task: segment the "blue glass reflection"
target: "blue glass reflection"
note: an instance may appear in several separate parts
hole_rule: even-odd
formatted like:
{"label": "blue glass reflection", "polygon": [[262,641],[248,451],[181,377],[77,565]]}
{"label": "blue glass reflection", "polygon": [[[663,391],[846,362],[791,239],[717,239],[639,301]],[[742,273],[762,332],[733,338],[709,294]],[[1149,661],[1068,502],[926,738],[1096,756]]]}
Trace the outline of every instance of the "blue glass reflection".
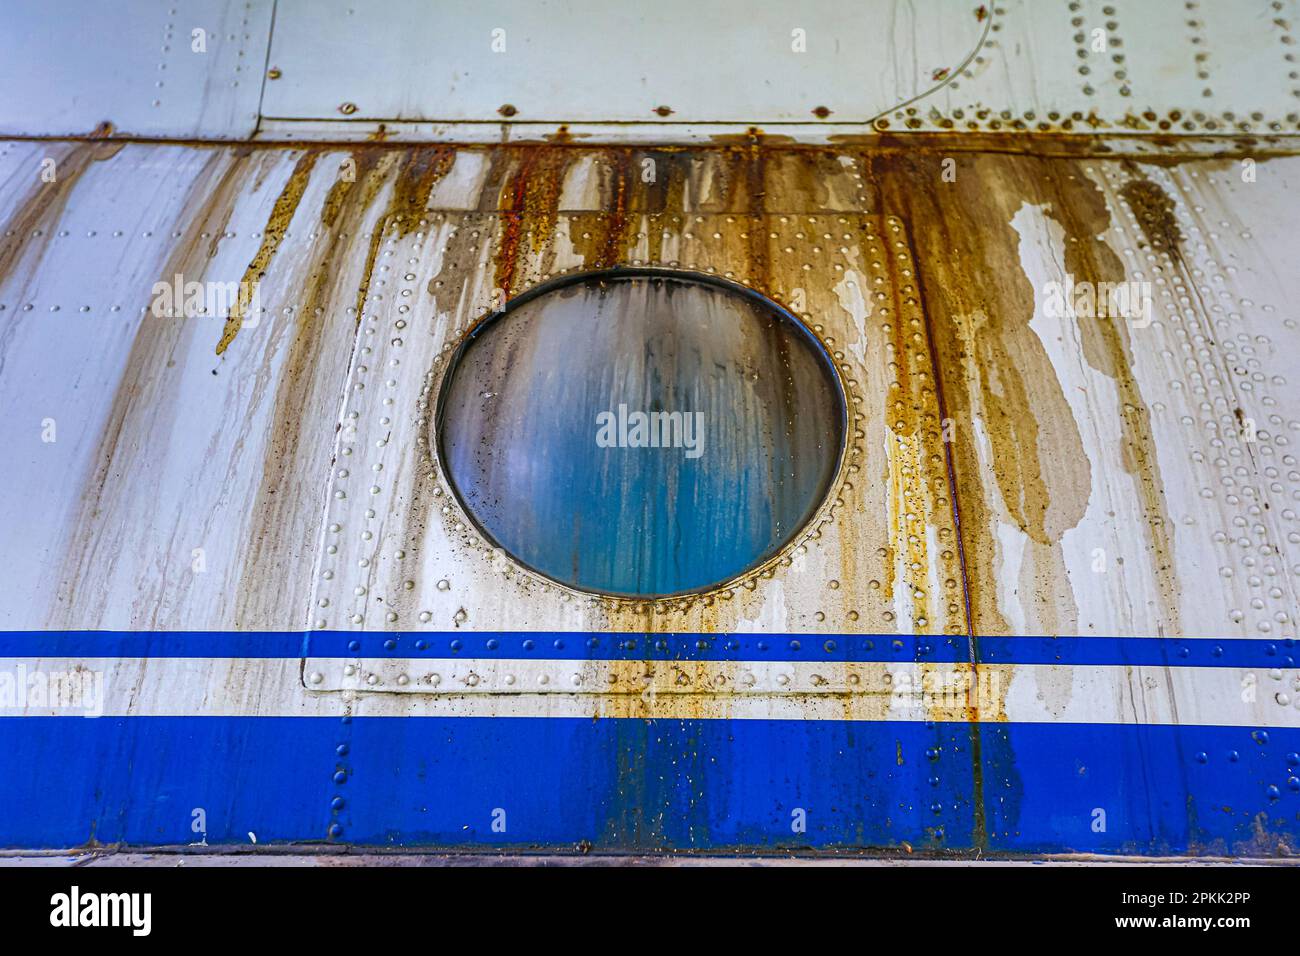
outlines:
{"label": "blue glass reflection", "polygon": [[525,565],[577,589],[629,596],[662,596],[702,590],[732,579],[776,554],[813,515],[835,475],[844,431],[843,403],[826,355],[803,328],[763,299],[717,284],[659,275],[623,275],[578,280],[522,301],[482,327],[461,350],[438,409],[443,469],[483,534]]}

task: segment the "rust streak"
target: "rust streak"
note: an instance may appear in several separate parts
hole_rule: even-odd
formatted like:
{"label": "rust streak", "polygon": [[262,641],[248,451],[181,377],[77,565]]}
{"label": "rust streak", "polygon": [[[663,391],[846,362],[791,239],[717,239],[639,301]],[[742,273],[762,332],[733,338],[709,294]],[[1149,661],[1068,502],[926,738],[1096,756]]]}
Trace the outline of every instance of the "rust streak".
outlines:
{"label": "rust streak", "polygon": [[[522,240],[527,236],[532,254],[540,254],[550,239],[557,217],[563,174],[571,157],[565,153],[562,146],[548,145],[522,148],[522,156],[499,201],[498,208],[504,220],[501,240],[496,253],[495,286],[508,299],[517,279]],[[513,150],[511,156],[519,155],[520,150]]]}
{"label": "rust streak", "polygon": [[[100,609],[95,604],[99,582],[111,576],[116,554],[129,547],[128,528],[113,519],[113,480],[140,470],[132,457],[156,454],[148,439],[165,434],[166,428],[152,429],[155,416],[165,416],[170,411],[165,392],[175,384],[165,375],[173,356],[191,330],[185,321],[161,320],[145,314],[138,325],[82,489],[58,586],[58,603],[49,616],[54,626],[84,626],[99,619]],[[177,274],[202,274],[213,249],[202,242],[202,232],[224,232],[242,181],[246,181],[248,150],[213,151],[189,187],[181,208],[183,235],[157,273],[168,283]],[[159,614],[164,611],[161,590],[167,582],[157,581],[158,593],[140,595],[141,606],[148,608],[148,618],[139,618],[140,626],[159,627]]]}
{"label": "rust streak", "polygon": [[[322,232],[311,248],[305,287],[295,310],[290,342],[275,384],[272,420],[263,447],[262,476],[252,508],[236,603],[236,621],[242,627],[282,619],[282,594],[269,592],[259,584],[271,578],[286,581],[286,593],[295,594],[308,587],[309,563],[317,532],[317,512],[302,507],[318,492],[314,477],[329,466],[323,450],[330,444],[325,416],[301,416],[304,409],[329,408],[345,385],[347,362],[330,362],[329,355],[343,357],[355,337],[355,326],[329,323],[332,301],[347,301],[354,272],[348,267],[362,238],[359,231],[366,210],[383,188],[390,166],[377,151],[361,148],[352,154],[355,177],[341,177],[331,188],[321,212]],[[423,172],[411,178],[426,182]],[[397,190],[406,197],[411,190]]]}
{"label": "rust streak", "polygon": [[[391,225],[397,225],[397,238],[407,236],[413,231],[427,208],[437,183],[443,179],[455,161],[456,151],[445,147],[418,148],[401,154],[403,159],[387,208],[371,234],[364,261],[361,281],[358,286],[354,306],[356,325],[360,325],[379,250]],[[378,151],[371,149],[365,153],[372,163]]]}
{"label": "rust streak", "polygon": [[253,290],[265,275],[281,244],[304,192],[318,156],[318,151],[308,151],[301,156],[273,207],[264,230],[260,246],[246,269],[240,285],[237,302],[231,309],[215,351],[217,355],[222,355],[236,337],[242,326],[253,297]]}

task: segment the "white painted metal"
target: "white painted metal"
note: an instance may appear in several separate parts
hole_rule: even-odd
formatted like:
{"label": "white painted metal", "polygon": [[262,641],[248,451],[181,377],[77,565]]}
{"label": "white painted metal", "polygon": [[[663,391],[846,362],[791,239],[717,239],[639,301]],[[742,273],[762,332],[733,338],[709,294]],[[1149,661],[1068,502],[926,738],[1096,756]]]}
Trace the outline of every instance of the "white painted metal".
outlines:
{"label": "white painted metal", "polygon": [[[1147,168],[1145,173],[1179,201],[1174,214],[1186,239],[1181,253],[1195,279],[1186,284],[1168,254],[1149,249],[1134,213],[1117,190],[1128,177],[1117,164],[1098,162],[1087,168],[1111,208],[1113,226],[1103,237],[1124,261],[1129,282],[1149,284],[1154,302],[1151,320],[1126,322],[1136,384],[1148,403],[1169,518],[1175,576],[1194,585],[1180,589],[1176,635],[1157,597],[1159,585],[1146,538],[1132,531],[1144,524],[1142,499],[1126,463],[1121,424],[1124,400],[1109,376],[1089,362],[1079,324],[1095,320],[1070,313],[1055,319],[1046,313],[1045,290],[1067,277],[1062,229],[1040,207],[1023,205],[1011,223],[1020,235],[1020,264],[1039,297],[1032,327],[1052,365],[1079,428],[1087,460],[1077,464],[1093,482],[1087,512],[1062,538],[1079,633],[1207,637],[1232,633],[1268,639],[1294,638],[1300,609],[1300,468],[1300,376],[1295,375],[1300,333],[1292,304],[1300,299],[1300,280],[1284,263],[1294,232],[1278,200],[1300,184],[1294,159],[1260,164],[1263,180],[1243,181],[1241,162],[1194,164],[1168,171]],[[1035,590],[1035,549],[1007,512],[999,514],[1001,609],[1015,632],[1037,633],[1055,619],[1056,599]],[[989,500],[1000,501],[988,455],[980,461]]]}
{"label": "white painted metal", "polygon": [[[0,499],[0,544],[18,600],[2,602],[3,627],[173,628],[300,625],[301,596],[276,602],[283,583],[256,590],[273,604],[252,615],[239,610],[253,595],[242,581],[260,543],[288,540],[257,525],[249,509],[263,478],[262,457],[274,423],[282,413],[275,405],[295,322],[296,285],[263,284],[262,307],[225,363],[213,353],[224,323],[218,318],[165,318],[151,314],[155,284],[181,273],[187,281],[239,281],[256,251],[271,210],[295,163],[293,154],[270,151],[240,161],[231,151],[162,146],[127,146],[110,158],[89,161],[63,211],[37,224],[42,234],[0,284],[0,407],[7,409],[0,432],[12,451],[8,490]],[[7,201],[12,202],[42,188],[39,163],[49,153],[65,171],[78,162],[66,144],[23,143],[4,155]],[[300,408],[306,429],[302,452],[325,469],[338,398],[336,384],[315,410]],[[315,218],[303,218],[277,263],[285,276],[303,267]],[[344,352],[317,354],[322,369],[345,367],[355,334],[340,321],[332,323]],[[309,183],[303,208],[315,215],[336,172],[337,161]],[[354,283],[362,263],[354,258],[338,275]],[[301,516],[315,524],[320,504],[304,501]],[[215,211],[204,211],[207,199],[220,201]],[[277,557],[278,574],[291,568]]]}
{"label": "white painted metal", "polygon": [[[349,123],[320,124],[345,117],[372,133],[381,120],[393,136],[474,140],[519,136],[502,125],[501,106],[515,107],[510,120],[536,133],[564,123],[603,139],[691,138],[747,126],[793,126],[782,133],[816,140],[857,128],[1015,130],[1061,127],[1075,113],[1071,131],[1162,129],[1172,133],[1296,130],[1300,105],[1293,53],[1294,2],[1213,3],[1007,0],[982,7],[964,0],[931,0],[918,4],[888,0],[851,4],[810,0],[780,5],[672,2],[649,8],[574,1],[525,5],[499,0],[452,13],[411,0],[400,0],[381,18],[337,0],[327,6],[302,0],[283,0],[271,56],[284,76],[268,85],[263,112],[274,135],[324,135],[329,128],[345,132]],[[794,30],[806,31],[805,53],[790,48]],[[809,123],[812,109],[830,108],[829,117]],[[600,128],[600,124],[644,124],[642,129]],[[663,118],[651,111],[663,104],[674,111]]]}
{"label": "white painted metal", "polygon": [[246,139],[256,128],[274,0],[117,0],[111,3],[90,0],[5,0],[0,11],[0,88],[7,92],[0,104],[0,135],[85,136],[106,123],[126,135],[178,138]]}
{"label": "white painted metal", "polygon": [[340,106],[353,104],[352,119],[500,123],[502,105],[511,104],[519,120],[564,123],[653,121],[751,123],[808,122],[820,105],[838,119],[861,122],[936,85],[932,72],[961,63],[977,47],[985,29],[967,0],[934,0],[922,5],[803,0],[780,4],[668,0],[650,6],[578,0],[496,0],[460,5],[393,0],[381,15],[346,0],[280,0],[271,61],[284,75],[268,85],[263,113],[278,119],[341,118]]}
{"label": "white painted metal", "polygon": [[[553,135],[562,124],[589,141],[696,141],[757,126],[811,142],[871,130],[1067,130],[1071,132],[1276,133],[1300,130],[1296,0],[1244,0],[1232,3],[1176,0],[1007,0],[982,6],[968,0],[809,1],[779,4],[669,0],[651,7],[582,0],[491,0],[470,5],[399,0],[367,5],[333,0],[197,0],[180,6],[161,0],[106,4],[85,0],[61,0],[66,15],[52,28],[43,0],[6,0],[0,43],[0,86],[12,92],[0,105],[0,135],[86,135],[106,121],[125,135],[184,138],[350,139],[383,136],[396,139],[486,142]],[[194,30],[203,30],[207,52],[194,52]]]}
{"label": "white painted metal", "polygon": [[[298,676],[301,661],[287,658],[163,658],[11,658],[0,671],[0,716],[54,717],[177,716],[314,716],[607,717],[910,721],[1055,722],[1300,727],[1300,708],[1289,703],[1300,687],[1295,671],[1267,675],[1239,668],[1036,665],[980,665],[976,676],[966,664],[792,662],[691,662],[401,659],[308,661],[305,688]],[[53,682],[78,674],[81,697],[45,698],[13,691],[36,675]],[[367,674],[384,675],[384,692],[365,693],[357,685]],[[432,672],[442,675],[446,690],[411,686]],[[413,677],[406,686],[396,682],[402,673]]]}

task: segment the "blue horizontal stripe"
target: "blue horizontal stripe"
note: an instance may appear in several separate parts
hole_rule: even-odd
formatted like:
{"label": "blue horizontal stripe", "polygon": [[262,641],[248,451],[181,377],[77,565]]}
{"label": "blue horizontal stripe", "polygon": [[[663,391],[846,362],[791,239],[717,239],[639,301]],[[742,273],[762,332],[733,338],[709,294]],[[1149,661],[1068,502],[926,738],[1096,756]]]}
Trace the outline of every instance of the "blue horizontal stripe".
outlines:
{"label": "blue horizontal stripe", "polygon": [[1000,663],[1157,666],[1290,668],[1295,666],[1297,649],[1293,639],[1271,640],[1244,638],[1145,638],[1089,636],[1073,637],[982,637],[976,638],[980,663]]}
{"label": "blue horizontal stripe", "polygon": [[969,660],[969,646],[966,637],[898,635],[739,634],[626,634],[563,632],[516,633],[321,633],[310,635],[311,654],[324,657],[356,655],[375,657],[451,658],[456,656],[517,659],[622,660],[777,660],[910,661],[963,662]]}
{"label": "blue horizontal stripe", "polygon": [[[132,632],[110,631],[38,631],[34,632],[0,632],[0,657],[236,657],[247,658],[320,657],[501,658],[505,659],[798,660],[967,662],[970,643],[965,636],[802,634],[621,634],[578,632],[268,632],[252,631]],[[980,663],[1289,668],[1297,665],[1295,641],[1233,638],[982,637],[975,640]]]}
{"label": "blue horizontal stripe", "polygon": [[653,635],[568,632],[248,632],[164,632],[52,631],[48,632],[0,632],[0,657],[301,657],[422,657],[427,658],[482,657],[554,659],[735,659],[929,660],[948,662],[969,660],[967,638],[902,635],[737,635],[691,634]]}
{"label": "blue horizontal stripe", "polygon": [[[0,797],[0,847],[59,848],[89,843],[185,844],[202,838],[191,826],[201,817],[209,844],[237,844],[332,840],[363,845],[638,850],[903,848],[926,851],[1273,854],[1300,841],[1300,731],[1191,726],[1029,724],[971,727],[958,723],[809,721],[730,721],[539,718],[148,718],[0,718],[0,750],[8,764]],[[983,830],[972,807],[983,795]],[[972,732],[980,734],[978,776]],[[505,832],[491,825],[504,811]],[[807,828],[792,828],[802,810]]]}
{"label": "blue horizontal stripe", "polygon": [[308,634],[303,632],[219,631],[28,631],[24,632],[0,632],[0,657],[139,658],[161,657],[176,658],[209,657],[218,658],[296,658],[306,655]]}

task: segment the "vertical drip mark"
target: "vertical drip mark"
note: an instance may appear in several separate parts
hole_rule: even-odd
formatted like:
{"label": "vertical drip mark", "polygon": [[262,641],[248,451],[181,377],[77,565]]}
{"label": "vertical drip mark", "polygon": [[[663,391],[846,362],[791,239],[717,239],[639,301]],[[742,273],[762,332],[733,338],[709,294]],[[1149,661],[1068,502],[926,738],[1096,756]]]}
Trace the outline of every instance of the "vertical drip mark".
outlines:
{"label": "vertical drip mark", "polygon": [[265,275],[283,240],[304,192],[318,156],[317,152],[307,152],[301,156],[275,203],[263,233],[261,244],[246,270],[240,285],[236,303],[231,309],[215,351],[217,355],[222,355],[240,331],[253,297],[252,291]]}
{"label": "vertical drip mark", "polygon": [[[38,256],[43,255],[51,233],[61,217],[79,178],[91,163],[112,159],[123,147],[123,143],[75,143],[59,157],[45,156],[40,162],[53,161],[56,178],[47,183],[33,170],[34,185],[21,201],[7,222],[6,233],[11,233],[11,239],[0,238],[0,285],[6,284],[30,249]],[[21,315],[13,314],[0,332],[0,374],[5,370],[7,345],[16,332]],[[14,295],[22,295],[26,283],[15,282]],[[31,282],[35,274],[35,266],[29,271],[26,282]]]}
{"label": "vertical drip mark", "polygon": [[[943,441],[944,472],[949,491],[950,507],[957,547],[957,561],[960,574],[968,659],[970,668],[966,692],[965,720],[971,749],[972,809],[972,844],[981,851],[989,845],[979,696],[982,683],[979,672],[979,649],[974,627],[967,560],[958,496],[957,476],[951,443]],[[920,259],[910,218],[898,217],[899,226],[916,278],[916,298],[924,332],[929,369],[934,383],[935,402],[940,420],[940,439],[947,408],[933,325],[919,272]],[[900,298],[890,252],[887,248],[882,260],[890,265],[891,283],[894,287],[895,307],[894,324],[897,328],[901,322]],[[884,211],[881,183],[874,161],[869,157],[866,164],[877,187],[876,208]]]}
{"label": "vertical drip mark", "polygon": [[[157,325],[143,318],[138,324],[78,496],[56,588],[56,600],[47,617],[53,627],[92,626],[106,611],[102,581],[113,578],[116,555],[134,546],[128,522],[123,522],[113,491],[115,477],[136,472],[146,443],[139,436],[149,434],[169,405],[164,396],[169,383],[158,371],[167,367],[186,332],[183,322],[170,321]],[[157,273],[165,283],[178,274],[203,273],[212,248],[202,240],[203,232],[224,233],[246,169],[247,151],[213,150],[189,184],[184,198],[177,206],[176,228],[182,237],[171,245]],[[168,619],[158,617],[169,610],[159,583],[154,581],[155,590],[146,593],[144,584],[137,584],[139,606],[148,608],[147,618],[137,608],[132,611],[132,626],[151,628],[168,626]]]}
{"label": "vertical drip mark", "polygon": [[627,150],[619,150],[612,155],[613,167],[612,201],[610,210],[606,215],[606,224],[604,244],[595,264],[596,268],[608,268],[618,263],[622,257],[631,185],[631,153]]}
{"label": "vertical drip mark", "polygon": [[557,216],[564,169],[568,166],[563,147],[529,147],[524,150],[522,161],[509,181],[497,207],[504,220],[502,238],[496,254],[495,287],[501,290],[504,298],[509,298],[516,283],[521,240],[527,235],[531,251],[536,255],[544,249],[551,236]]}
{"label": "vertical drip mark", "polygon": [[749,236],[750,280],[755,287],[766,293],[770,291],[770,275],[766,221],[766,155],[762,143],[762,135],[755,127],[748,131],[748,145],[744,147],[746,184],[750,222]]}
{"label": "vertical drip mark", "polygon": [[[1094,322],[1080,322],[1085,357],[1092,366],[1114,382],[1124,443],[1122,463],[1133,481],[1146,521],[1153,558],[1153,570],[1164,606],[1164,623],[1171,634],[1180,631],[1179,587],[1173,549],[1175,528],[1167,512],[1167,503],[1150,413],[1141,393],[1126,318],[1100,315]],[[1089,240],[1112,227],[1111,214],[1102,197],[1091,190],[1071,191],[1058,181],[1054,183],[1062,200],[1049,214],[1067,234],[1063,257],[1069,275],[1081,275],[1099,289],[1102,282],[1119,283],[1126,281],[1126,267],[1108,245]],[[1122,189],[1152,247],[1178,262],[1181,237],[1172,202],[1155,183],[1143,180]],[[1075,175],[1084,179],[1083,169]]]}
{"label": "vertical drip mark", "polygon": [[[974,629],[961,518],[957,489],[955,462],[950,441],[943,441],[945,469],[950,490],[951,511],[957,543],[958,563],[961,579],[964,609],[964,618],[972,668],[978,665],[975,629]],[[935,383],[935,393],[941,425],[948,417],[941,370],[935,345],[935,337],[924,291],[918,281],[917,288],[919,307],[924,325],[932,375]],[[918,254],[910,224],[905,220],[900,220],[912,263],[919,262]]]}
{"label": "vertical drip mark", "polygon": [[576,229],[576,222],[589,218],[587,214],[571,218],[569,238],[575,252],[581,256],[586,267],[595,270],[609,269],[625,262],[625,254],[629,241],[629,210],[632,205],[634,184],[632,175],[633,153],[628,149],[610,149],[603,153],[608,165],[601,168],[608,171],[608,191],[602,190],[603,199],[601,211],[594,213],[594,223],[590,228]]}
{"label": "vertical drip mark", "polygon": [[421,213],[425,212],[437,183],[449,172],[456,159],[456,151],[452,148],[439,147],[406,152],[393,189],[393,193],[385,210],[371,234],[354,306],[357,327],[360,325],[379,249],[391,225],[396,224],[398,237],[404,237],[413,231]]}

